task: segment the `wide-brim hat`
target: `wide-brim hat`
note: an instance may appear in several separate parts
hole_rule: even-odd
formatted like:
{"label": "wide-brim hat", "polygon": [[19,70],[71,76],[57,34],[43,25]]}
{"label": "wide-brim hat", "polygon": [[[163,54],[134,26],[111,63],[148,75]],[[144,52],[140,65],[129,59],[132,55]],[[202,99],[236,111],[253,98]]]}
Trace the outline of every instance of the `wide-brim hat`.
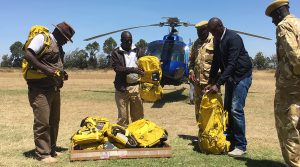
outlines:
{"label": "wide-brim hat", "polygon": [[72,37],[75,33],[74,29],[68,24],[65,22],[63,22],[56,25],[52,25],[56,27],[65,38],[73,43],[72,39],[71,39]]}
{"label": "wide-brim hat", "polygon": [[267,8],[265,12],[266,15],[271,17],[271,13],[275,10],[282,6],[288,5],[289,3],[289,1],[287,0],[276,0],[272,2]]}
{"label": "wide-brim hat", "polygon": [[203,27],[203,26],[208,24],[208,21],[205,20],[200,22],[196,24],[195,25],[196,30],[197,29]]}

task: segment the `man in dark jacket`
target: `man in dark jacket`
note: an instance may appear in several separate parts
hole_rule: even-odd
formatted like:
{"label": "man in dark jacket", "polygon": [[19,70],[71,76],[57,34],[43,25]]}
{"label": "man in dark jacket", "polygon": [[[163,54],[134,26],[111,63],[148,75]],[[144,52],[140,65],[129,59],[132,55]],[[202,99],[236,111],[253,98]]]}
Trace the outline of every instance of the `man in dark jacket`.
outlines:
{"label": "man in dark jacket", "polygon": [[[224,27],[222,21],[218,18],[213,18],[209,20],[208,27],[209,31],[211,32],[215,39],[214,44],[214,53],[212,65],[210,73],[209,85],[204,89],[209,92],[215,93],[219,91],[221,85],[225,84],[225,91],[224,108],[229,114],[229,126],[227,130],[228,134],[228,140],[230,140],[233,150],[227,154],[230,156],[243,156],[246,152],[246,147],[247,143],[245,135],[245,123],[244,110],[245,102],[249,87],[251,86],[252,80],[252,63],[250,58],[244,46],[242,38],[236,33]],[[219,79],[216,80],[219,68],[222,71],[221,75]]]}
{"label": "man in dark jacket", "polygon": [[[124,31],[121,35],[121,46],[115,49],[112,53],[111,59],[113,68],[116,73],[114,84],[115,88],[115,100],[117,105],[118,111],[118,119],[117,123],[121,125],[129,125],[129,117],[128,113],[130,112],[131,120],[133,122],[144,117],[143,104],[139,91],[139,75],[145,75],[142,69],[138,68],[137,61],[143,54],[142,50],[132,45],[132,36],[130,32]],[[130,105],[130,109],[128,112],[128,105]]]}

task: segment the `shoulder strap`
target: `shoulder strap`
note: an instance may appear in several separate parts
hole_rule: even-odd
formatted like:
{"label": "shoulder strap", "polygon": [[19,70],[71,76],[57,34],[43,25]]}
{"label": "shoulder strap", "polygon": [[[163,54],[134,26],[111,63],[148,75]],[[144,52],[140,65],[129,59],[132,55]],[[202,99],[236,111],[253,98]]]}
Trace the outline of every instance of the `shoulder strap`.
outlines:
{"label": "shoulder strap", "polygon": [[41,58],[42,55],[49,49],[51,40],[50,35],[45,33],[42,33],[43,37],[44,35],[44,40],[43,47],[39,53],[38,52],[37,57],[38,59]]}

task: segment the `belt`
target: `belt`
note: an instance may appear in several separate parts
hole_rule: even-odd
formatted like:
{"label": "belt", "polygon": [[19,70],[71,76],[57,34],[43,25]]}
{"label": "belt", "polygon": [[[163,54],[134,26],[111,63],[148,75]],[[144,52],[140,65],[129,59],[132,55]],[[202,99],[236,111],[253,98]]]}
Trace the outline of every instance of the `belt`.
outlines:
{"label": "belt", "polygon": [[140,84],[140,82],[135,82],[137,83],[127,83],[127,86],[135,86]]}
{"label": "belt", "polygon": [[28,89],[32,91],[32,90],[47,91],[55,91],[55,92],[60,90],[61,89],[56,86],[52,86],[54,87],[44,87],[46,88],[40,87],[28,87]]}

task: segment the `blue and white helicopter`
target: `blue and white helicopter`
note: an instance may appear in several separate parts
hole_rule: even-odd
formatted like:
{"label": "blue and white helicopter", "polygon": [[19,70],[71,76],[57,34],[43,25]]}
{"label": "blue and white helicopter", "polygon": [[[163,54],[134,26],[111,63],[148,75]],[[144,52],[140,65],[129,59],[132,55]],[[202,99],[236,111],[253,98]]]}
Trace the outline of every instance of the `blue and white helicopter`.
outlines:
{"label": "blue and white helicopter", "polygon": [[[87,41],[95,39],[101,37],[119,32],[128,30],[133,29],[145,27],[157,26],[161,27],[166,26],[170,27],[170,31],[169,34],[165,35],[162,40],[158,40],[150,42],[147,47],[146,55],[152,55],[156,56],[160,59],[162,68],[162,75],[161,84],[162,86],[167,85],[174,85],[176,86],[186,82],[188,77],[188,66],[189,48],[191,43],[188,44],[184,43],[183,38],[179,36],[176,27],[184,26],[186,27],[195,25],[187,22],[182,22],[176,17],[162,17],[167,20],[165,22],[161,22],[157,24],[153,24],[141,26],[132,27],[118,30],[102,34],[90,38],[84,39]],[[271,39],[239,31],[235,31],[238,33],[251,36],[270,40]]]}

